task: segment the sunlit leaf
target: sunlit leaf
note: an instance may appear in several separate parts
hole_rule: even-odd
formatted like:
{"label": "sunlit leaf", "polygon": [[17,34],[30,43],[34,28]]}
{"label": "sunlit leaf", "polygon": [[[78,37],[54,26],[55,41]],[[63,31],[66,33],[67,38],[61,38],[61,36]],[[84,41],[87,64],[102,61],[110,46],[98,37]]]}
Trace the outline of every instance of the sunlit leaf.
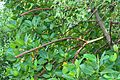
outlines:
{"label": "sunlit leaf", "polygon": [[46,69],[49,71],[51,71],[52,67],[52,65],[53,64],[49,63],[46,65]]}

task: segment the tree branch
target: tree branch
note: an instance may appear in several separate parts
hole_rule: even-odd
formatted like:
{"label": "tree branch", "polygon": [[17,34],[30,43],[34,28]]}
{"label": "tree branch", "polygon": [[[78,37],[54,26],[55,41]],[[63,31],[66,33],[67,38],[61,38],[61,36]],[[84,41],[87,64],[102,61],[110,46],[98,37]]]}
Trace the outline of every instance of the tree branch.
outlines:
{"label": "tree branch", "polygon": [[46,46],[54,43],[66,40],[70,39],[68,40],[73,39],[84,41],[86,40],[78,38],[67,37],[69,38],[64,38],[52,41],[44,44],[35,48],[33,48],[20,54],[14,57],[16,57],[17,58],[22,56],[26,54],[34,51]]}
{"label": "tree branch", "polygon": [[104,35],[110,47],[111,47],[111,38],[104,25],[98,13],[98,11],[96,11],[95,14],[96,19],[100,27],[101,28]]}
{"label": "tree branch", "polygon": [[83,44],[83,46],[79,48],[75,54],[74,58],[72,62],[74,63],[74,62],[77,58],[80,52],[86,45],[97,41],[102,39],[104,37],[99,37],[99,38],[88,41],[87,42]]}
{"label": "tree branch", "polygon": [[33,9],[28,11],[21,14],[19,15],[22,16],[23,16],[30,13],[30,12],[42,10],[52,10],[52,8],[35,8],[37,9]]}

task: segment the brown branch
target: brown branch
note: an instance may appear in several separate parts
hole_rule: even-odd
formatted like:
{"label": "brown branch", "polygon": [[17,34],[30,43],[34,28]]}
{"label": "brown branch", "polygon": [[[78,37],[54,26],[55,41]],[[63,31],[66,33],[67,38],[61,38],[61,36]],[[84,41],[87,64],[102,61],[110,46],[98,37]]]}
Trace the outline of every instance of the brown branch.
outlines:
{"label": "brown branch", "polygon": [[80,52],[87,44],[88,43],[84,43],[82,47],[79,48],[75,54],[74,58],[72,62],[73,63],[74,63],[78,56]]}
{"label": "brown branch", "polygon": [[21,14],[19,15],[22,16],[23,16],[30,13],[31,12],[42,10],[52,10],[52,8],[35,8],[37,9],[33,9],[28,11]]}
{"label": "brown branch", "polygon": [[98,23],[100,27],[101,28],[104,35],[110,47],[112,47],[111,44],[111,38],[104,25],[98,13],[98,11],[96,11],[95,16]]}
{"label": "brown branch", "polygon": [[112,34],[111,36],[112,26],[112,21],[110,21],[110,27],[109,31],[110,37],[111,39],[110,44],[112,44],[112,36],[111,38]]}
{"label": "brown branch", "polygon": [[113,24],[120,24],[120,22],[117,22],[109,21]]}
{"label": "brown branch", "polygon": [[68,40],[73,39],[84,41],[86,40],[78,38],[67,37],[69,38],[64,38],[52,41],[44,44],[35,48],[33,48],[20,54],[14,57],[16,57],[17,58],[22,56],[26,54],[34,51],[46,46],[54,43],[66,40],[70,39]]}

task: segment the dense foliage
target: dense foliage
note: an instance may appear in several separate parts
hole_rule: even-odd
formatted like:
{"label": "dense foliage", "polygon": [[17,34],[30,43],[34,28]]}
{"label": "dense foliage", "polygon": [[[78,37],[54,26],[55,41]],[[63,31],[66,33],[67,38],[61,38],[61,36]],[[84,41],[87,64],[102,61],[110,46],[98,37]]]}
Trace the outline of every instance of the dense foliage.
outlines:
{"label": "dense foliage", "polygon": [[[0,11],[0,64],[1,68],[0,69],[0,80],[120,80],[120,41],[120,8],[120,0],[5,0],[5,9]],[[106,30],[108,31],[112,41],[111,40],[112,44],[108,44],[107,38],[101,36],[105,35],[103,31],[100,27],[99,22],[96,18],[95,13],[99,13],[101,20],[99,21],[103,21]],[[16,56],[23,52],[31,50],[29,49],[34,49],[34,50],[21,56],[22,57]],[[39,47],[37,46],[42,46],[37,49],[34,48]],[[97,12],[94,11],[97,10]]]}

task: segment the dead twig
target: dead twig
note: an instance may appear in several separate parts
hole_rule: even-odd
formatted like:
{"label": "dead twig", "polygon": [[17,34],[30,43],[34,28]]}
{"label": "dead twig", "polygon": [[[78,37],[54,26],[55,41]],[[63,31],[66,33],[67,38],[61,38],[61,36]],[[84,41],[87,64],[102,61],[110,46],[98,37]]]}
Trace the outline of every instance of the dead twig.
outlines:
{"label": "dead twig", "polygon": [[22,16],[23,16],[30,13],[31,12],[42,10],[52,10],[52,8],[35,8],[37,9],[33,9],[28,11],[21,14],[19,15]]}

